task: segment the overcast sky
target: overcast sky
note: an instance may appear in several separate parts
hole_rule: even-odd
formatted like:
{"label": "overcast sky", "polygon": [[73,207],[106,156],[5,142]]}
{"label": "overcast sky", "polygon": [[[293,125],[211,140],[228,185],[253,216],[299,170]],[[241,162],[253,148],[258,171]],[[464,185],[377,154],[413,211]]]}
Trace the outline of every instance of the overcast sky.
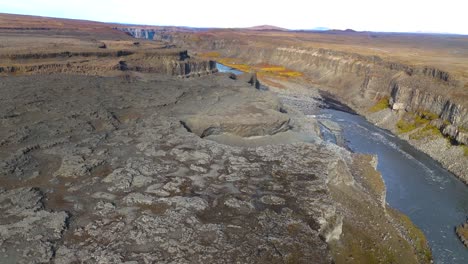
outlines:
{"label": "overcast sky", "polygon": [[246,27],[267,24],[293,29],[309,29],[317,27],[325,27],[335,29],[348,29],[374,31],[413,32],[436,32],[468,34],[468,0],[387,0],[383,1],[375,0],[325,0],[321,1],[289,0],[276,1],[272,0],[259,1],[249,0],[222,1],[194,0],[165,0],[161,1],[127,0],[0,0],[0,12],[5,13],[27,14],[45,16],[83,19],[99,21],[154,25],[168,25],[202,27]]}

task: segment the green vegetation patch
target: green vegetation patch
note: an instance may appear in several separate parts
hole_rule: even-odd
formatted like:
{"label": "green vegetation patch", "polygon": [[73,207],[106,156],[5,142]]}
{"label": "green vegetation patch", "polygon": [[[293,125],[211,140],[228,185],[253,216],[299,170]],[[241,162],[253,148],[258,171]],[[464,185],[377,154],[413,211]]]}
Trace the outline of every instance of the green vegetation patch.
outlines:
{"label": "green vegetation patch", "polygon": [[427,125],[432,119],[428,119],[424,117],[419,115],[415,115],[414,120],[415,125],[418,127],[419,127],[423,125]]}
{"label": "green vegetation patch", "polygon": [[398,133],[401,134],[407,133],[412,131],[416,129],[417,128],[414,122],[409,122],[403,119],[400,119],[397,123],[396,125],[398,130]]}
{"label": "green vegetation patch", "polygon": [[389,101],[389,97],[387,96],[382,98],[376,103],[376,104],[369,109],[369,111],[373,113],[381,111],[390,107]]}
{"label": "green vegetation patch", "polygon": [[458,126],[458,131],[466,133],[467,131],[468,133],[468,129],[460,126]]}
{"label": "green vegetation patch", "polygon": [[425,126],[421,131],[416,132],[412,139],[421,139],[427,136],[436,136],[442,133],[436,127],[429,124],[431,120],[434,120],[438,118],[438,115],[427,111],[423,111],[416,113],[410,113],[406,114],[403,118],[398,121],[396,125],[399,133],[401,134],[408,133],[416,129]]}
{"label": "green vegetation patch", "polygon": [[410,139],[419,140],[425,138],[432,138],[443,137],[443,135],[438,128],[432,125],[429,124],[425,126],[425,127],[418,131],[410,135]]}
{"label": "green vegetation patch", "polygon": [[462,145],[463,151],[465,157],[468,157],[468,146],[464,145]]}

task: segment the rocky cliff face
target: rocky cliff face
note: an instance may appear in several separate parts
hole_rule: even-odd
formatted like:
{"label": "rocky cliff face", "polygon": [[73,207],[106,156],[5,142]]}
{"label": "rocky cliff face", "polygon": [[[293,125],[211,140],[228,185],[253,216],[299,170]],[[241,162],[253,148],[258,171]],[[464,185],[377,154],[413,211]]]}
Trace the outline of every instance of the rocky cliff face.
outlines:
{"label": "rocky cliff face", "polygon": [[185,77],[191,77],[195,76],[206,75],[217,71],[216,62],[212,61],[208,61],[190,60],[192,61],[174,62],[171,64],[165,64],[168,73],[169,71],[173,76]]}
{"label": "rocky cliff face", "polygon": [[[393,83],[393,87],[391,90],[390,104],[394,110],[399,110],[403,109],[407,111],[411,111],[415,112],[422,111],[428,111],[431,113],[436,113],[440,120],[432,123],[439,128],[442,133],[450,137],[459,143],[468,145],[467,134],[464,130],[464,128],[468,127],[468,108],[464,105],[457,103],[443,95],[423,91],[420,87],[420,85],[405,85],[405,81],[403,79],[402,81]],[[443,86],[439,88],[449,88]]]}
{"label": "rocky cliff face", "polygon": [[135,27],[120,27],[115,29],[125,32],[131,36],[135,38],[142,39],[153,40],[168,41],[172,41],[172,35],[167,32],[163,29],[161,30],[149,28]]}
{"label": "rocky cliff face", "polygon": [[141,39],[144,39],[153,40],[156,33],[157,32],[153,29],[134,28],[118,28],[118,29],[127,33],[133,37]]}
{"label": "rocky cliff face", "polygon": [[[448,97],[445,91],[456,89],[457,83],[449,79],[449,75],[436,69],[422,68],[413,68],[399,64],[384,62],[376,58],[368,58],[361,56],[330,51],[320,50],[305,51],[288,48],[280,48],[267,52],[246,52],[251,54],[255,53],[263,55],[262,60],[270,58],[271,62],[283,65],[312,74],[320,83],[337,87],[336,91],[346,97],[347,93],[359,93],[361,98],[354,96],[353,100],[367,100],[391,94],[391,104],[400,103],[404,109],[414,111],[429,111],[436,114],[441,118],[457,126],[468,127],[467,107],[461,102],[457,102],[455,98]],[[241,53],[242,57],[247,56]],[[336,83],[341,81],[341,85]]]}
{"label": "rocky cliff face", "polygon": [[190,77],[210,74],[217,71],[215,62],[213,61],[196,59],[190,58],[185,50],[163,50],[146,52],[123,50],[118,51],[100,52],[72,52],[48,53],[13,54],[1,56],[4,58],[0,67],[0,74],[39,74],[62,73],[71,73],[89,75],[103,75],[110,74],[121,71],[131,71],[147,73],[156,73],[182,77]]}

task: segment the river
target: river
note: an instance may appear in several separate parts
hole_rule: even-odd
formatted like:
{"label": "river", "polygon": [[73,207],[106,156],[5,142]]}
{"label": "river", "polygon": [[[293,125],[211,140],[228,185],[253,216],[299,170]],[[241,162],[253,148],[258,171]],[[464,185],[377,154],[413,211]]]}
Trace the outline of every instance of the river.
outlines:
{"label": "river", "polygon": [[[427,238],[433,254],[435,264],[468,264],[468,251],[455,234],[454,228],[465,221],[468,214],[468,187],[431,158],[389,132],[375,126],[362,117],[348,112],[324,108],[317,117],[320,120],[329,120],[337,123],[341,127],[344,144],[353,152],[378,155],[378,163],[377,168],[381,173],[387,189],[386,201],[390,206],[399,210],[409,216],[412,221],[421,229]],[[219,72],[232,72],[237,74],[241,72],[218,63]],[[325,134],[325,139],[336,143],[336,139],[329,132]]]}
{"label": "river", "polygon": [[[389,132],[375,126],[360,116],[332,109],[322,109],[317,119],[330,120],[339,124],[347,147],[354,152],[378,155],[378,164],[377,168],[381,173],[387,189],[387,202],[390,206],[399,210],[409,216],[412,221],[423,231],[427,238],[433,253],[434,263],[450,264],[455,263],[468,263],[468,251],[459,240],[454,231],[454,227],[464,222],[468,214],[468,187],[431,158]],[[328,140],[336,141],[328,135]]]}

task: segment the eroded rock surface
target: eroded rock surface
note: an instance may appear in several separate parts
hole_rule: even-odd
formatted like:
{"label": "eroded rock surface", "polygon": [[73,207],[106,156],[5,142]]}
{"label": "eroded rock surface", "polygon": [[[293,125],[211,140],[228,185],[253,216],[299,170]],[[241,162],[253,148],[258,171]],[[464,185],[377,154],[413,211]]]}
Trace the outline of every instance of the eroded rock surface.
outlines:
{"label": "eroded rock surface", "polygon": [[[380,190],[372,193],[354,164],[356,159],[345,149],[321,140],[317,121],[305,116],[303,111],[310,113],[315,105],[286,96],[280,98],[269,92],[257,90],[246,83],[223,74],[188,80],[161,76],[130,81],[124,79],[62,75],[10,77],[2,79],[0,90],[6,96],[1,99],[2,122],[0,155],[2,159],[0,203],[4,212],[0,216],[2,249],[0,258],[26,263],[77,263],[326,263],[331,263],[336,254],[330,251],[329,244],[340,240],[345,225],[364,229],[367,222],[380,223],[385,232],[401,240],[395,224],[389,224],[386,219],[391,219],[382,203],[386,194]],[[245,145],[223,144],[203,137],[203,131],[216,125],[218,136],[239,138]],[[361,201],[372,207],[373,216],[362,219],[360,215]],[[412,249],[407,243],[398,249],[403,257],[411,256]],[[282,122],[288,123],[283,129],[272,129]],[[369,163],[358,167],[375,171]],[[345,198],[358,194],[359,202]],[[194,117],[202,121],[194,124],[187,121]],[[255,135],[253,140],[244,138]],[[248,145],[249,140],[258,144]]]}
{"label": "eroded rock surface", "polygon": [[[339,158],[335,152],[319,144],[270,145],[249,149],[232,147],[207,140],[187,131],[180,121],[186,116],[207,114],[206,109],[229,117],[231,111],[246,113],[255,106],[258,122],[251,125],[253,131],[268,126],[270,112],[290,118],[278,109],[279,102],[271,95],[265,95],[251,87],[223,76],[187,81],[162,76],[156,81],[138,81],[129,83],[123,79],[55,75],[34,77],[33,87],[30,77],[4,78],[0,87],[7,96],[2,98],[2,113],[9,111],[16,114],[2,119],[2,166],[0,181],[5,188],[1,197],[22,197],[29,203],[20,203],[13,198],[2,216],[2,258],[10,258],[19,245],[40,253],[17,253],[26,261],[69,263],[79,261],[119,263],[130,261],[145,262],[204,263],[208,262],[281,263],[288,260],[330,262],[323,226],[334,224],[335,208],[327,192],[326,180],[329,161]],[[226,131],[235,134],[246,120],[231,121],[232,130]],[[224,109],[213,100],[214,95],[232,105]],[[18,233],[18,225],[29,224]],[[69,215],[69,226],[62,236]]]}
{"label": "eroded rock surface", "polygon": [[0,220],[0,263],[47,263],[53,259],[57,248],[57,243],[62,237],[63,231],[66,229],[69,216],[67,212],[54,212],[44,209],[44,196],[37,188],[19,188],[10,190],[0,189],[0,206],[2,213]]}

